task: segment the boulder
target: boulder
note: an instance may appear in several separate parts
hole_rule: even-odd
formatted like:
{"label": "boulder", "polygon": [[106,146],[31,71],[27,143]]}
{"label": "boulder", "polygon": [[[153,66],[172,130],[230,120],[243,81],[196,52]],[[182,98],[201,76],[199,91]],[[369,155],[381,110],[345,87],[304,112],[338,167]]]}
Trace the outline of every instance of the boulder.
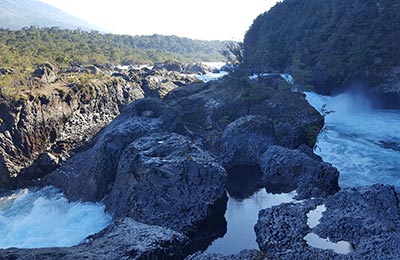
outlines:
{"label": "boulder", "polygon": [[97,259],[101,260],[116,259],[182,259],[186,255],[182,250],[187,245],[188,241],[187,237],[177,232],[162,227],[147,225],[133,220],[129,218],[123,218],[115,221],[107,228],[99,233],[91,236],[87,238],[79,245],[67,248],[19,249],[15,248],[0,250],[0,259],[16,259],[20,260],[37,259],[49,260],[56,259],[64,260],[75,259]]}
{"label": "boulder", "polygon": [[[259,218],[255,228],[258,243],[262,251],[281,259],[398,259],[400,255],[399,245],[400,241],[400,212],[399,195],[393,186],[374,185],[372,186],[343,189],[334,195],[325,199],[313,199],[297,203],[290,203],[260,211]],[[351,246],[347,254],[340,254],[331,250],[321,249],[310,246],[304,238],[311,232],[323,239],[329,238],[330,242],[347,241]],[[307,223],[307,214],[319,205],[325,205],[326,211],[322,213],[322,217],[317,225],[311,228]]]}
{"label": "boulder", "polygon": [[115,217],[129,216],[144,223],[163,226],[183,233],[192,235],[208,217],[216,221],[224,215],[224,207],[219,208],[219,201],[226,202],[225,186],[226,172],[211,156],[192,143],[187,137],[172,133],[154,133],[136,140],[126,148],[119,161],[116,179],[111,192],[104,200],[107,208]]}
{"label": "boulder", "polygon": [[95,143],[84,151],[76,155],[51,174],[42,181],[44,184],[56,186],[64,192],[69,199],[74,200],[80,200],[99,201],[109,192],[117,172],[119,159],[125,149],[130,143],[139,138],[154,132],[180,131],[181,124],[179,113],[175,110],[164,104],[159,99],[142,99],[128,105],[122,113],[98,135]]}
{"label": "boulder", "polygon": [[267,150],[269,146],[275,144],[276,140],[276,135],[274,125],[271,119],[261,116],[244,116],[246,117],[241,117],[230,124],[226,127],[223,133],[221,142],[222,146],[221,159],[228,168],[237,165],[257,165],[259,156]]}
{"label": "boulder", "polygon": [[43,83],[53,83],[56,81],[57,77],[57,68],[51,64],[49,63],[43,63],[45,64],[40,64],[37,68],[33,73],[33,76],[40,79]]}
{"label": "boulder", "polygon": [[316,157],[310,157],[309,155],[298,150],[293,150],[279,146],[270,146],[267,151],[260,156],[259,160],[259,164],[261,168],[263,183],[268,186],[278,187],[282,187],[283,190],[297,190],[297,198],[301,199],[315,197],[327,196],[336,193],[339,189],[338,183],[339,173],[331,164],[324,162]]}

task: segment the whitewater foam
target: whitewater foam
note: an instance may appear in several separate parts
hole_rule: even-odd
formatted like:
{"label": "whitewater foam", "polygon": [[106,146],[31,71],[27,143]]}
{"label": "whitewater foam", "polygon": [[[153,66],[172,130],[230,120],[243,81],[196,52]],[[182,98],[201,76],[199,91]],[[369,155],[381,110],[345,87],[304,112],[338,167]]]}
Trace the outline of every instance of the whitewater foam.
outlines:
{"label": "whitewater foam", "polygon": [[34,248],[51,247],[72,246],[78,244],[89,235],[96,233],[108,226],[111,221],[111,216],[105,213],[105,209],[103,205],[96,203],[68,202],[64,195],[56,189],[51,187],[47,187],[42,189],[35,189],[31,190],[25,189],[6,194],[0,197],[0,248],[7,248],[11,247],[24,248]]}
{"label": "whitewater foam", "polygon": [[323,96],[313,93],[306,93],[307,99],[312,106],[325,115],[325,129],[319,134],[317,144],[314,151],[321,156],[324,160],[334,165],[340,171],[340,186],[360,186],[378,183],[384,184],[388,184],[400,187],[400,110],[379,110],[373,109],[366,97],[361,94],[347,93],[332,97]]}

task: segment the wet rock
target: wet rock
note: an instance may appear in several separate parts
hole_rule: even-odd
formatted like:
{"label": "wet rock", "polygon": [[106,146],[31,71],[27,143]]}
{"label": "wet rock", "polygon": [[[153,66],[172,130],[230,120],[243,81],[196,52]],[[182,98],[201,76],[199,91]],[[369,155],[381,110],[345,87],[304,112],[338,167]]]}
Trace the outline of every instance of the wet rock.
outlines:
{"label": "wet rock", "polygon": [[[108,210],[116,217],[129,216],[141,222],[167,227],[185,234],[193,234],[207,218],[214,216],[213,207],[218,201],[226,199],[225,190],[226,172],[212,157],[193,144],[189,138],[174,133],[168,134],[161,133],[148,135],[132,142],[125,150],[119,161],[116,179],[111,192],[104,201]],[[224,214],[222,209],[221,216]]]}
{"label": "wet rock", "polygon": [[245,116],[236,120],[227,126],[223,133],[221,142],[222,144],[222,148],[221,157],[224,163],[227,167],[231,167],[235,165],[257,165],[259,156],[266,151],[269,146],[275,144],[276,140],[276,136],[274,124],[270,119],[260,116]]}
{"label": "wet rock", "polygon": [[284,189],[292,190],[296,189],[297,193],[297,198],[303,199],[306,198],[326,196],[336,193],[339,189],[338,182],[339,172],[330,164],[317,159],[316,157],[312,157],[298,150],[293,150],[279,146],[270,146],[266,152],[261,155],[259,162],[263,176],[263,181],[267,186],[280,187],[280,186]]}
{"label": "wet rock", "polygon": [[133,220],[129,218],[124,218],[113,222],[109,227],[97,234],[90,236],[82,243],[76,246],[65,248],[22,249],[12,249],[0,250],[0,259],[7,259],[26,260],[31,259],[69,259],[102,259],[106,260],[111,259],[181,259],[186,255],[182,250],[188,243],[188,238],[177,232],[157,226],[147,225]]}
{"label": "wet rock", "polygon": [[[314,199],[302,202],[286,204],[261,211],[255,229],[258,243],[262,251],[282,259],[397,259],[400,255],[399,245],[400,241],[399,231],[400,227],[400,211],[399,196],[394,187],[381,185],[374,185],[365,187],[349,188],[340,191],[334,195],[325,199]],[[331,250],[320,249],[309,246],[304,238],[310,231],[322,238],[329,238],[333,242],[346,241],[352,244],[354,250],[347,254],[338,254]],[[319,224],[311,229],[307,224],[307,214],[323,203],[326,207]]]}
{"label": "wet rock", "polygon": [[187,257],[185,260],[260,260],[267,259],[266,257],[265,259],[265,254],[257,250],[243,250],[237,254],[231,255],[225,256],[227,255],[215,254],[197,253]]}
{"label": "wet rock", "polygon": [[57,68],[51,64],[49,63],[45,63],[40,65],[39,65],[37,69],[33,72],[33,76],[40,79],[43,83],[53,83],[56,81],[57,77]]}

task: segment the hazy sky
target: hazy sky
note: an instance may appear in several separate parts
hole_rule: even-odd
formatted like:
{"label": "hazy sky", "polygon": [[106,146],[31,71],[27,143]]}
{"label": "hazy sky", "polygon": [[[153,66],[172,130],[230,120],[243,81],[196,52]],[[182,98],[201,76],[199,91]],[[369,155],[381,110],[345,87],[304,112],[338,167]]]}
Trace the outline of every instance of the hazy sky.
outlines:
{"label": "hazy sky", "polygon": [[277,0],[162,0],[39,0],[55,6],[73,15],[83,19],[110,32],[137,35],[161,34],[166,35],[175,35],[198,39],[215,40],[213,39],[226,40],[242,40],[245,32],[246,32],[254,19],[260,14],[266,11],[275,4]]}

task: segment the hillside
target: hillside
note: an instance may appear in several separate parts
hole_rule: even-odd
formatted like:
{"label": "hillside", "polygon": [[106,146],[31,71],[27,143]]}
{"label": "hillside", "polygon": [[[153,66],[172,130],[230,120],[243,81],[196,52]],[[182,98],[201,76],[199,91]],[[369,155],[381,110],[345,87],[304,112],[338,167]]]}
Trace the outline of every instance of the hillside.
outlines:
{"label": "hillside", "polygon": [[245,36],[244,45],[246,67],[253,71],[285,71],[293,74],[297,82],[306,85],[314,85],[320,92],[331,93],[339,90],[355,81],[362,81],[371,86],[375,86],[387,81],[390,73],[400,62],[400,50],[398,46],[400,35],[400,3],[396,0],[329,0],[285,0],[257,18]]}
{"label": "hillside", "polygon": [[90,64],[136,64],[134,63],[147,64],[157,62],[162,62],[167,60],[190,61],[219,61],[223,59],[219,51],[223,48],[226,43],[221,41],[206,41],[194,40],[172,36],[162,36],[158,35],[148,36],[135,36],[104,34],[94,31],[90,32],[79,30],[70,30],[54,28],[39,28],[31,27],[16,31],[10,30],[0,29],[0,68],[21,68],[24,70],[31,70],[39,63],[49,62],[63,66]]}
{"label": "hillside", "polygon": [[87,30],[94,29],[100,29],[80,19],[70,15],[52,6],[36,0],[2,0],[0,3],[0,28],[16,29],[20,29],[24,27],[36,26],[39,27],[54,27],[54,26],[67,29],[75,29],[79,28]]}

